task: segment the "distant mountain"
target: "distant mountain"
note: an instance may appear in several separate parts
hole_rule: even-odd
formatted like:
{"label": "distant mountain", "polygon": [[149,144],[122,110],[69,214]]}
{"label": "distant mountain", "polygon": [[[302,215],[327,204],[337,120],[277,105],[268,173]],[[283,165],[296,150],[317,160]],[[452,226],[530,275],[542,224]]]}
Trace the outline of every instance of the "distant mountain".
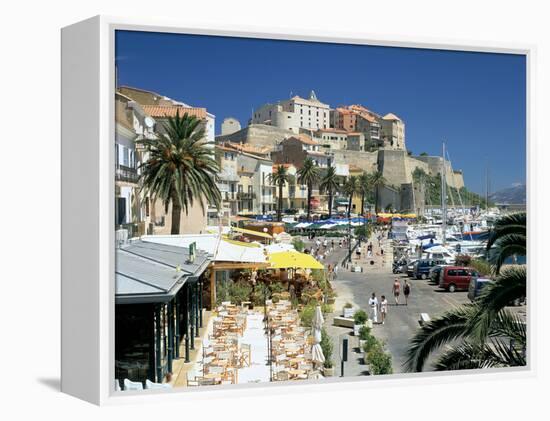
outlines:
{"label": "distant mountain", "polygon": [[489,197],[490,201],[495,203],[510,204],[526,204],[526,184],[517,183],[512,185],[513,186],[492,193]]}

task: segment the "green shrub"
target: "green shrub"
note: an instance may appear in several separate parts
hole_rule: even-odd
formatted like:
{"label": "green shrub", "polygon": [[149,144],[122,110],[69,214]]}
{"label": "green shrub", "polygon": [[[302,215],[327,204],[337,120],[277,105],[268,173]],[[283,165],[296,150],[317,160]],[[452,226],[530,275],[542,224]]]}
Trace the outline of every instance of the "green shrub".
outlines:
{"label": "green shrub", "polygon": [[363,340],[367,340],[370,337],[372,337],[370,328],[366,326],[362,326],[359,331],[359,339],[365,341]]}
{"label": "green shrub", "polygon": [[372,232],[372,227],[369,223],[367,226],[360,226],[355,228],[354,233],[356,237],[360,237],[365,239],[369,238]]}
{"label": "green shrub", "polygon": [[324,269],[316,269],[312,270],[311,275],[315,283],[318,287],[324,291],[325,291],[330,288],[329,287],[329,283],[326,276]]}
{"label": "green shrub", "polygon": [[368,319],[368,317],[365,311],[363,310],[359,310],[354,313],[354,323],[357,325],[363,325]]}
{"label": "green shrub", "polygon": [[321,303],[321,309],[323,314],[328,314],[333,312],[334,310],[333,306],[332,305],[323,303],[322,305]]}
{"label": "green shrub", "polygon": [[346,302],[344,306],[344,308],[352,308],[353,306],[350,302]]}
{"label": "green shrub", "polygon": [[305,245],[304,241],[299,238],[293,238],[292,243],[292,244],[297,251],[302,252],[304,251]]}
{"label": "green shrub", "polygon": [[307,327],[311,327],[316,308],[316,304],[309,304],[305,306],[304,306],[301,311],[300,316],[302,326]]}
{"label": "green shrub", "polygon": [[283,292],[287,290],[284,285],[280,282],[274,282],[269,284],[269,288],[271,292],[271,295],[274,294]]}
{"label": "green shrub", "polygon": [[252,293],[251,300],[255,306],[259,306],[264,305],[265,299],[270,299],[271,297],[271,293],[267,285],[263,284],[257,284],[254,288],[253,292]]}
{"label": "green shrub", "polygon": [[324,328],[321,331],[321,340],[320,344],[323,354],[325,358],[324,367],[327,368],[332,368],[333,366],[332,355],[333,357],[333,344],[332,340]]}
{"label": "green shrub", "polygon": [[380,346],[380,344],[378,340],[372,335],[371,335],[369,331],[369,335],[364,339],[360,338],[365,341],[364,345],[363,346],[363,351],[367,354],[369,354],[375,347]]}
{"label": "green shrub", "polygon": [[252,291],[252,286],[248,282],[244,281],[234,282],[230,283],[229,290],[229,298],[232,303],[239,305],[244,301],[249,301]]}
{"label": "green shrub", "polygon": [[391,356],[389,353],[385,352],[382,345],[378,344],[379,345],[373,347],[368,353],[366,362],[369,366],[369,372],[374,375],[392,374],[393,371],[392,366]]}

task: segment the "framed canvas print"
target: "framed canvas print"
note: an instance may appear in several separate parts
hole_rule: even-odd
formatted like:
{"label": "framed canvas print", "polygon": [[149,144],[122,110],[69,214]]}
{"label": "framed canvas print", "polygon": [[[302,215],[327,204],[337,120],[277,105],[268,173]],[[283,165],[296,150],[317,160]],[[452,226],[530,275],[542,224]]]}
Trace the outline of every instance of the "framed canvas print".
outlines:
{"label": "framed canvas print", "polygon": [[380,379],[413,383],[444,376],[512,376],[533,370],[528,317],[532,309],[527,278],[527,169],[530,48],[482,45],[440,45],[339,34],[255,32],[234,28],[198,28],[97,17],[62,29],[62,391],[99,404],[164,398],[187,399],[231,393],[260,393],[324,387],[368,387]]}

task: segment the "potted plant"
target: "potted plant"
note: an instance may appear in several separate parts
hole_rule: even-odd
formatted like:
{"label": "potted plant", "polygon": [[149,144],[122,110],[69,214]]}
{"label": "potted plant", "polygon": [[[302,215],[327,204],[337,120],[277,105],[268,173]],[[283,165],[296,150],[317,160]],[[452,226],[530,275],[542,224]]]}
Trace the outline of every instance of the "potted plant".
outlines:
{"label": "potted plant", "polygon": [[393,372],[391,356],[390,354],[384,351],[383,344],[378,342],[369,352],[366,358],[366,362],[369,367],[369,372],[371,375],[392,374]]}
{"label": "potted plant", "polygon": [[324,328],[321,331],[321,340],[320,344],[322,349],[325,360],[323,364],[323,373],[325,377],[329,377],[334,376],[334,368],[332,359],[333,351],[333,344],[331,339],[329,335],[327,334]]}
{"label": "potted plant", "polygon": [[359,329],[359,346],[360,350],[362,350],[367,340],[371,335],[371,330],[367,325],[363,326]]}
{"label": "potted plant", "polygon": [[350,303],[348,302],[344,305],[343,310],[343,316],[346,318],[352,318],[354,315],[355,310],[353,309],[353,305]]}
{"label": "potted plant", "polygon": [[354,317],[354,334],[355,336],[359,336],[359,331],[362,326],[364,326],[365,322],[367,321],[368,317],[365,311],[363,310],[359,310],[354,313],[353,319]]}
{"label": "potted plant", "polygon": [[368,358],[369,354],[375,347],[379,346],[379,342],[378,341],[374,336],[369,333],[369,334],[364,341],[362,348],[363,354],[364,352],[363,359],[364,363],[367,364],[368,362]]}

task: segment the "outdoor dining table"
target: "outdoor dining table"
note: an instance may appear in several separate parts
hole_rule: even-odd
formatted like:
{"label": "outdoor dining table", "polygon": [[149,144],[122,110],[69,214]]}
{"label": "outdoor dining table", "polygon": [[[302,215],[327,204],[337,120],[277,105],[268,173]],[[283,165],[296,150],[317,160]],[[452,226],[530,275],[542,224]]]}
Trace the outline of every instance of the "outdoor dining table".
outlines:
{"label": "outdoor dining table", "polygon": [[288,371],[289,375],[290,375],[293,377],[295,377],[306,374],[306,371],[301,369],[291,369],[289,370]]}

